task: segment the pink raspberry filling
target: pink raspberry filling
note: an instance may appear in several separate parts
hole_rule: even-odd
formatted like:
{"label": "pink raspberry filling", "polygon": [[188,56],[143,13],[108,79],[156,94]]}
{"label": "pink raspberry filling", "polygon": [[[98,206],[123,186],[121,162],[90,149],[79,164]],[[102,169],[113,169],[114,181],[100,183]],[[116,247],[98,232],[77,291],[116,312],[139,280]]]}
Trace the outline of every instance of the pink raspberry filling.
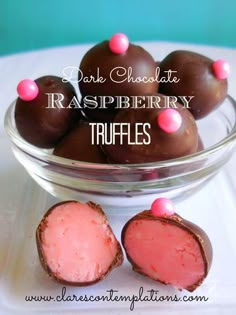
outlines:
{"label": "pink raspberry filling", "polygon": [[205,266],[199,244],[190,232],[176,225],[159,221],[143,220],[135,220],[128,225],[125,233],[124,244],[127,253],[136,268],[136,265],[140,271],[151,278],[173,286],[178,289],[188,288],[203,279],[205,271]]}
{"label": "pink raspberry filling", "polygon": [[117,254],[118,248],[118,243],[109,226],[104,215],[97,210],[92,208],[87,204],[82,204],[78,202],[70,202],[61,204],[54,208],[46,218],[45,226],[41,235],[41,245],[43,257],[52,273],[58,278],[70,282],[86,282],[95,281],[101,278],[108,270],[111,266]]}

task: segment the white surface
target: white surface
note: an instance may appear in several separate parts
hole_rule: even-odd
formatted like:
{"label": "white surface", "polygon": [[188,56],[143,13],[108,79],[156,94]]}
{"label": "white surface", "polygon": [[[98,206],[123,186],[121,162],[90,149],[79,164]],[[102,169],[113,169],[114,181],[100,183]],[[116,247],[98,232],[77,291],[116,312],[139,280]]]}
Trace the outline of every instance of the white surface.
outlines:
{"label": "white surface", "polygon": [[[67,302],[61,303],[30,303],[24,301],[25,295],[57,295],[61,290],[61,286],[49,280],[40,267],[36,253],[34,234],[36,226],[46,209],[57,200],[50,197],[31,181],[21,166],[14,158],[10,150],[10,146],[3,132],[3,121],[4,113],[8,105],[16,96],[15,87],[20,80],[27,77],[34,79],[42,75],[50,74],[59,75],[64,67],[70,65],[79,65],[82,56],[89,47],[84,45],[71,47],[54,49],[0,58],[0,115],[1,119],[0,140],[1,153],[0,166],[0,183],[1,187],[0,204],[0,314],[78,314],[129,314],[129,303],[72,303]],[[236,303],[235,299],[236,285],[236,235],[235,231],[236,221],[236,181],[235,177],[236,169],[236,154],[216,177],[199,192],[187,200],[177,205],[177,211],[187,219],[191,220],[205,229],[212,241],[214,252],[214,258],[212,267],[208,277],[204,283],[193,295],[206,295],[210,300],[206,303],[199,303],[141,302],[137,303],[133,314],[155,314],[160,310],[162,314],[231,314],[236,313]],[[161,295],[169,294],[174,295],[176,291],[170,288],[153,282],[133,273],[126,261],[123,266],[111,273],[107,279],[100,283],[88,288],[68,288],[68,293],[73,293],[77,295],[104,295],[108,289],[118,289],[120,294],[135,295],[140,285],[148,290],[153,289],[158,290]],[[229,81],[229,93],[236,98],[236,50],[211,47],[164,43],[143,43],[144,47],[149,50],[156,60],[160,60],[169,52],[176,49],[184,49],[193,50],[206,55],[214,59],[222,58],[230,61],[232,72]],[[110,221],[118,238],[121,229],[128,216],[118,216],[110,215]],[[178,296],[186,294],[177,292]]]}

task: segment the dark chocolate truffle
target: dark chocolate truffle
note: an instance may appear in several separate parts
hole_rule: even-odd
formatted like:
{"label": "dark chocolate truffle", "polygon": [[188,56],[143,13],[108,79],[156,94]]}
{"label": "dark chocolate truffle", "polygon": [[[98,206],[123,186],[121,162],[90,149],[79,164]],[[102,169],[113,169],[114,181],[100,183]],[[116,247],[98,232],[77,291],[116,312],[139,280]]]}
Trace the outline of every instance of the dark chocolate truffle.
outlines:
{"label": "dark chocolate truffle", "polygon": [[190,222],[184,219],[177,214],[157,216],[153,214],[150,210],[145,210],[132,218],[127,222],[122,231],[122,243],[129,261],[132,265],[134,271],[144,275],[156,281],[162,282],[164,284],[169,284],[180,290],[185,289],[191,292],[195,290],[203,282],[207,275],[211,265],[212,259],[212,249],[210,241],[206,233],[201,228]]}
{"label": "dark chocolate truffle", "polygon": [[190,110],[195,118],[198,119],[207,115],[223,102],[227,94],[227,79],[219,79],[214,75],[213,66],[214,61],[200,54],[189,51],[183,51],[179,50],[171,53],[159,64],[160,70],[160,77],[167,78],[167,70],[176,71],[175,76],[179,79],[179,83],[168,82],[159,84],[159,92],[164,94],[178,97],[181,96],[194,96],[190,103]]}
{"label": "dark chocolate truffle", "polygon": [[123,256],[120,244],[115,237],[101,208],[93,203],[89,202],[84,204],[76,201],[66,201],[55,205],[47,211],[37,228],[36,237],[38,252],[41,264],[50,277],[59,282],[70,285],[79,286],[85,286],[90,285],[101,280],[114,268],[122,264],[123,260]]}
{"label": "dark chocolate truffle", "polygon": [[[176,132],[168,133],[161,129],[157,122],[157,118],[160,113],[165,110],[165,97],[159,94],[160,101],[159,104],[160,108],[130,108],[119,112],[114,119],[114,123],[129,123],[130,132],[128,132],[128,125],[124,130],[130,135],[122,135],[122,144],[118,135],[115,139],[115,144],[109,145],[103,145],[103,149],[111,161],[115,163],[139,163],[154,162],[177,158],[197,152],[199,141],[197,127],[194,119],[192,115],[188,110],[178,103],[175,106],[175,111],[181,116],[182,122],[179,128]],[[150,137],[150,143],[148,144],[144,144],[144,140],[147,143],[147,133],[142,133],[141,126],[149,122],[151,128],[146,130]],[[139,124],[139,132],[141,133],[138,137],[139,144],[135,143],[137,139],[137,124]],[[148,105],[146,99],[144,104]]]}
{"label": "dark chocolate truffle", "polygon": [[[114,54],[109,48],[109,41],[104,41],[91,48],[85,55],[81,61],[79,75],[79,86],[82,97],[88,96],[131,96],[151,94],[156,92],[158,88],[158,84],[155,80],[152,82],[138,82],[140,78],[149,81],[150,78],[155,78],[156,70],[156,63],[150,54],[141,47],[131,44],[130,43],[127,51],[121,54]],[[101,109],[91,109],[85,108],[84,111],[90,119],[100,121],[111,121],[116,112],[113,108],[116,104],[116,100],[107,106],[107,110]],[[91,78],[92,75],[95,78],[102,77],[103,82],[94,82],[90,80],[85,80],[86,77]],[[133,78],[136,82],[132,82]]]}
{"label": "dark chocolate truffle", "polygon": [[[56,146],[53,152],[53,154],[61,157],[70,159],[75,160],[96,163],[107,163],[106,157],[103,152],[98,145],[92,143],[92,130],[88,123],[84,122],[70,131]],[[96,137],[96,132],[93,136]]]}
{"label": "dark chocolate truffle", "polygon": [[[75,108],[59,108],[55,106],[55,108],[48,108],[48,95],[45,93],[61,93],[65,98],[61,101],[62,107],[67,107],[76,95],[74,87],[69,83],[63,83],[61,77],[51,76],[46,76],[38,78],[35,82],[38,86],[39,90],[38,96],[34,99],[30,101],[25,101],[19,98],[16,100],[15,115],[15,119],[17,130],[24,139],[33,145],[44,148],[50,148],[57,144],[61,139],[75,124],[81,117],[81,111]],[[57,99],[56,95],[54,99]]]}

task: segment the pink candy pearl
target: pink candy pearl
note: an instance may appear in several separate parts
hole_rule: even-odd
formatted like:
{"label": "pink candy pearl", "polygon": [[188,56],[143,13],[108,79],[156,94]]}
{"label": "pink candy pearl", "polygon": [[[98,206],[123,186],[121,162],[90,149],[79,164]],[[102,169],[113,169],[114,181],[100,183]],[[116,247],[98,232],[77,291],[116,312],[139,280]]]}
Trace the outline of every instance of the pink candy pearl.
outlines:
{"label": "pink candy pearl", "polygon": [[169,199],[165,198],[158,198],[156,199],[155,199],[151,206],[151,211],[152,215],[160,217],[166,216],[170,216],[174,214],[174,206],[172,202]]}
{"label": "pink candy pearl", "polygon": [[228,76],[230,72],[230,67],[229,63],[221,59],[217,59],[212,65],[213,71],[216,78],[221,80],[222,79],[226,79]]}
{"label": "pink candy pearl", "polygon": [[30,101],[34,100],[37,96],[39,92],[39,90],[37,84],[36,85],[35,81],[29,79],[25,79],[21,81],[20,81],[17,87],[17,92],[19,96],[19,98],[25,101]]}
{"label": "pink candy pearl", "polygon": [[112,36],[109,41],[109,48],[113,53],[118,54],[122,54],[126,52],[129,46],[129,41],[126,35],[121,33],[117,33]]}
{"label": "pink candy pearl", "polygon": [[170,109],[166,109],[160,112],[157,117],[157,123],[160,128],[165,132],[170,134],[176,132],[180,127],[182,123],[182,118],[178,111],[177,111],[174,109],[168,108]]}

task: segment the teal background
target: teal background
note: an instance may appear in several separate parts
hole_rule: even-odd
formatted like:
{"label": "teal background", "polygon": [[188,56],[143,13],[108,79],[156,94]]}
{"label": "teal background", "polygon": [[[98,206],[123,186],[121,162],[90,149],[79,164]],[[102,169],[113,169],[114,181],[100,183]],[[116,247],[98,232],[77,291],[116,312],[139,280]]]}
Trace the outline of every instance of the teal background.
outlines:
{"label": "teal background", "polygon": [[92,1],[86,0],[80,1],[74,0],[0,0],[0,55],[49,47],[100,41],[111,36],[115,32],[125,32],[131,40],[162,40],[223,46],[236,47],[236,0],[168,0],[164,1],[152,0],[124,0],[114,1],[110,0]]}

